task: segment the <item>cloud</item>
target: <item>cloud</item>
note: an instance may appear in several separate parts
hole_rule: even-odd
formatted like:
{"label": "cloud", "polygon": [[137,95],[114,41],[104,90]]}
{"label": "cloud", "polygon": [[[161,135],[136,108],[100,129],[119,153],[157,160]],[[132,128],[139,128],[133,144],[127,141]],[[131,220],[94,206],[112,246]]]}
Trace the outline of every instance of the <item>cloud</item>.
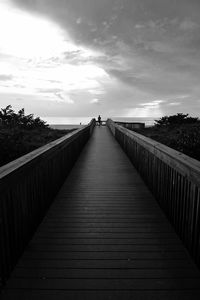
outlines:
{"label": "cloud", "polygon": [[45,88],[47,89],[44,88],[42,89],[38,89],[38,92],[43,93],[53,93],[54,94],[59,93],[63,90],[56,88]]}
{"label": "cloud", "polygon": [[146,107],[155,107],[160,105],[160,104],[165,102],[165,100],[153,100],[155,101],[145,103],[141,103],[140,105]]}
{"label": "cloud", "polygon": [[76,21],[77,24],[81,24],[82,22],[82,18],[78,18]]}
{"label": "cloud", "polygon": [[167,104],[170,106],[178,106],[182,104],[179,102],[172,102]]}
{"label": "cloud", "polygon": [[97,90],[93,89],[95,90],[91,90],[87,91],[91,94],[96,95],[103,95],[107,92],[105,90],[101,90],[95,89]]}
{"label": "cloud", "polygon": [[160,117],[163,115],[163,110],[158,106],[150,106],[148,107],[136,107],[132,109],[130,109],[128,115],[127,113],[127,117],[144,117],[148,118],[149,117],[153,118]]}
{"label": "cloud", "polygon": [[191,30],[189,31],[196,29],[200,28],[199,27],[199,24],[189,19],[187,19],[183,21],[180,23],[180,29],[184,31]]}
{"label": "cloud", "polygon": [[13,76],[12,75],[0,74],[0,81],[9,81],[13,79]]}
{"label": "cloud", "polygon": [[[31,68],[38,67],[39,71],[34,73],[36,77],[43,73],[43,80],[34,80],[34,88],[38,85],[51,80],[53,85],[38,86],[39,88],[48,91],[61,101],[66,101],[68,93],[76,93],[75,105],[78,113],[88,113],[86,105],[95,108],[88,99],[92,98],[93,104],[99,103],[98,95],[104,94],[104,100],[101,104],[106,112],[121,114],[125,112],[129,114],[136,113],[147,115],[152,113],[157,114],[175,109],[176,100],[173,96],[180,95],[190,95],[182,104],[183,109],[196,108],[195,99],[200,98],[199,80],[200,74],[200,62],[199,58],[200,42],[198,31],[200,21],[200,0],[184,0],[170,1],[170,5],[166,0],[85,0],[65,0],[59,1],[59,6],[55,0],[11,0],[15,5],[34,16],[40,17],[55,25],[65,42],[60,55],[53,55],[47,60],[33,62]],[[149,99],[165,99],[161,100],[147,100]]]}
{"label": "cloud", "polygon": [[96,98],[93,99],[89,102],[92,104],[100,104],[100,100]]}
{"label": "cloud", "polygon": [[135,27],[137,29],[141,29],[145,28],[145,25],[143,24],[136,24]]}
{"label": "cloud", "polygon": [[61,102],[64,102],[70,104],[74,104],[74,100],[70,98],[67,94],[63,93],[56,92],[55,94],[56,98],[57,96]]}

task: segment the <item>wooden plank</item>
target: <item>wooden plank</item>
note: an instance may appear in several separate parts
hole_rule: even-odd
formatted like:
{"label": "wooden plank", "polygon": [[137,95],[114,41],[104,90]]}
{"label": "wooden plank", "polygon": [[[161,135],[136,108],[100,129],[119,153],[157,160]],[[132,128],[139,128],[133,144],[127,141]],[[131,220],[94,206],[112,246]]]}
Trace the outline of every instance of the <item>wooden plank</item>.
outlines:
{"label": "wooden plank", "polygon": [[91,244],[85,243],[82,240],[82,243],[78,243],[75,241],[74,243],[70,242],[64,242],[60,241],[60,243],[53,241],[51,242],[43,241],[43,243],[35,244],[33,246],[29,246],[33,249],[46,249],[48,246],[48,250],[55,250],[57,251],[62,249],[62,251],[69,251],[73,252],[78,250],[81,251],[115,251],[119,252],[123,251],[130,252],[130,251],[134,252],[153,252],[155,251],[164,252],[168,251],[173,252],[179,252],[183,250],[183,246],[182,245],[178,246],[173,244],[172,245],[168,244],[163,245],[161,244],[154,245],[140,244],[135,244],[125,243],[125,241],[120,242],[122,243],[113,244],[112,241],[107,241],[107,244],[98,242],[100,243],[98,244],[91,241]]}
{"label": "wooden plank", "polygon": [[144,279],[146,278],[138,279],[125,279],[121,278],[117,279],[80,279],[60,279],[55,278],[51,279],[47,278],[36,279],[16,278],[12,278],[8,284],[8,288],[13,289],[24,289],[63,290],[143,290],[175,290],[180,289],[184,287],[185,290],[198,290],[200,293],[199,279],[193,278],[176,278],[176,280],[172,279]]}
{"label": "wooden plank", "polygon": [[80,224],[79,228],[78,226],[74,227],[71,226],[66,228],[66,226],[46,226],[39,230],[37,231],[41,232],[45,229],[45,233],[63,233],[74,234],[78,233],[82,234],[93,233],[93,234],[98,233],[102,234],[103,233],[117,233],[121,234],[134,233],[154,233],[152,234],[159,233],[165,234],[170,233],[171,235],[171,230],[169,229],[165,229],[158,227],[153,228],[145,227],[97,227],[91,227],[93,228],[88,227],[84,227],[84,229]]}
{"label": "wooden plank", "polygon": [[3,295],[3,299],[51,299],[96,299],[179,299],[193,299],[200,296],[200,272],[194,265],[173,229],[128,159],[112,138],[106,128],[96,128],[95,133],[87,145],[56,198],[50,209],[12,274]]}
{"label": "wooden plank", "polygon": [[149,223],[141,222],[137,221],[137,222],[111,222],[94,222],[74,222],[52,222],[48,221],[42,223],[52,228],[61,227],[65,228],[66,230],[72,228],[101,228],[134,228],[146,230],[147,229],[157,229],[166,230],[167,227],[171,233],[172,229],[172,228],[169,223],[165,222],[153,222]]}
{"label": "wooden plank", "polygon": [[[43,238],[39,239],[39,238],[35,241],[42,241],[44,245],[45,244],[50,245],[54,244],[61,245],[92,245],[123,245],[139,246],[145,245],[148,249],[148,246],[153,246],[157,247],[162,246],[159,248],[164,250],[169,248],[171,247],[170,246],[177,250],[181,248],[177,247],[180,245],[182,247],[181,243],[175,239],[169,240],[171,239],[155,239],[151,238],[147,239],[141,239],[119,238],[80,238],[76,237],[72,238],[50,238],[46,237],[48,238]],[[165,247],[165,245],[168,245],[169,247]],[[150,250],[152,248],[150,247],[149,247]]]}
{"label": "wooden plank", "polygon": [[46,247],[45,251],[37,251],[37,253],[34,251],[28,252],[28,251],[24,253],[23,259],[44,260],[54,259],[59,260],[57,259],[63,260],[68,259],[66,260],[82,259],[80,260],[87,259],[94,259],[92,260],[99,259],[105,259],[105,260],[109,259],[113,260],[114,259],[123,259],[152,260],[165,260],[169,259],[174,260],[184,260],[188,258],[187,254],[183,252],[179,252],[175,253],[171,252],[140,252],[142,253],[136,252],[111,252],[113,251],[107,252],[103,251],[99,252],[84,252],[78,251],[74,252],[58,251],[48,251],[48,247]]}
{"label": "wooden plank", "polygon": [[192,263],[188,260],[172,260],[168,259],[164,260],[146,260],[142,259],[142,260],[128,258],[128,259],[107,259],[92,260],[94,259],[88,260],[76,260],[68,259],[70,260],[54,259],[44,259],[38,260],[40,259],[31,260],[21,259],[17,267],[38,268],[50,268],[48,267],[55,268],[65,268],[72,269],[76,268],[91,269],[101,268],[106,269],[111,269],[109,268],[117,269],[121,268],[126,269],[132,268],[141,269],[161,268],[166,269],[174,267],[175,268],[183,268],[183,269],[192,267]]}
{"label": "wooden plank", "polygon": [[150,232],[144,233],[138,232],[140,233],[134,232],[126,233],[119,233],[121,232],[113,233],[114,232],[108,233],[105,232],[101,233],[97,232],[91,233],[93,232],[87,233],[82,233],[84,232],[79,233],[75,233],[59,232],[55,231],[57,232],[39,232],[37,236],[38,239],[42,238],[57,239],[87,239],[93,239],[91,238],[98,239],[127,239],[138,240],[155,239],[161,241],[159,240],[165,239],[170,241],[171,240],[175,240],[177,244],[181,242],[178,240],[176,234],[170,233],[172,232],[167,233],[159,232],[154,233]]}
{"label": "wooden plank", "polygon": [[170,290],[162,291],[158,290],[138,291],[139,290],[132,291],[128,290],[126,291],[122,291],[108,290],[104,291],[96,290],[97,291],[85,290],[78,291],[74,290],[69,291],[63,290],[32,290],[34,289],[26,290],[22,289],[20,290],[10,290],[9,293],[6,291],[4,291],[4,299],[9,300],[14,300],[12,299],[19,300],[23,299],[36,300],[40,299],[47,300],[84,300],[108,300],[106,299],[113,300],[119,300],[123,299],[128,300],[153,300],[157,299],[168,300],[175,300],[179,299],[184,300],[199,300],[199,292],[190,290]]}
{"label": "wooden plank", "polygon": [[199,278],[199,272],[192,267],[190,268],[176,268],[174,267],[166,269],[106,269],[67,269],[61,268],[63,269],[47,268],[29,268],[15,268],[13,274],[13,278],[57,278],[98,278],[102,279],[111,278],[127,278],[129,279],[133,278],[137,279],[148,278],[160,279],[165,278],[165,279],[169,278],[173,279],[180,278]]}

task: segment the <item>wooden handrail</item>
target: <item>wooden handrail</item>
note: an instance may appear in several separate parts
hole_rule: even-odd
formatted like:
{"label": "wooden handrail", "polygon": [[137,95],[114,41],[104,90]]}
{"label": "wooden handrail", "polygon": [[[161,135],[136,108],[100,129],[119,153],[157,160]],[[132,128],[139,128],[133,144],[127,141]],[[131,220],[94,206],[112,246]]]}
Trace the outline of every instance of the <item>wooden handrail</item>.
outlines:
{"label": "wooden handrail", "polygon": [[5,282],[10,273],[38,225],[44,216],[46,211],[51,203],[63,182],[70,171],[79,154],[92,133],[96,121],[93,119],[90,124],[74,131],[46,145],[35,150],[0,168],[0,259],[0,276],[1,282]]}
{"label": "wooden handrail", "polygon": [[188,249],[195,262],[200,266],[200,187],[200,162],[186,155],[142,135],[124,128],[122,126],[115,124],[112,120],[108,120],[107,124],[115,137],[129,157],[153,193],[160,205],[175,228],[180,237]]}
{"label": "wooden handrail", "polygon": [[115,123],[124,127],[131,130],[137,129],[141,129],[145,128],[145,123],[139,122],[129,122],[115,121]]}

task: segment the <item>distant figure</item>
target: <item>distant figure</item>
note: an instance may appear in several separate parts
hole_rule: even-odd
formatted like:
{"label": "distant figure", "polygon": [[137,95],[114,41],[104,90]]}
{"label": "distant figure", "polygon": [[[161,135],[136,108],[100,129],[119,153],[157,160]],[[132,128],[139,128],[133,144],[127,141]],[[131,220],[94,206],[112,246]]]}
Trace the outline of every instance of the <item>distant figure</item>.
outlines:
{"label": "distant figure", "polygon": [[98,124],[100,127],[101,123],[101,116],[99,114],[98,119]]}

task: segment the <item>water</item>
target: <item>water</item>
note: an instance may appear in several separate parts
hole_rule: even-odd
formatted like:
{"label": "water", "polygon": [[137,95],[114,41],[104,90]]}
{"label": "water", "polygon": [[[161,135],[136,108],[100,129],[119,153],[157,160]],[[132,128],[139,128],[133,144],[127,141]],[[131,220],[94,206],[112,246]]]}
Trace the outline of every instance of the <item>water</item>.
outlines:
{"label": "water", "polygon": [[128,122],[138,122],[145,123],[145,126],[150,126],[154,125],[154,120],[157,118],[145,117],[137,117],[139,118],[135,117],[113,117],[113,119],[112,117],[113,121]]}
{"label": "water", "polygon": [[[92,117],[73,117],[67,118],[61,117],[56,118],[50,117],[52,118],[44,118],[51,127],[55,129],[65,129],[80,128],[84,125],[86,125],[91,121]],[[148,118],[142,117],[137,117],[139,118],[133,117],[114,117],[110,118],[114,121],[125,122],[138,122],[145,123],[145,126],[152,126],[154,123],[155,118],[146,117]],[[102,117],[102,120],[106,120],[107,118]]]}
{"label": "water", "polygon": [[52,125],[53,126],[67,125],[86,125],[90,122],[93,117],[44,117],[43,120],[47,121],[47,123]]}
{"label": "water", "polygon": [[68,129],[66,130],[71,129],[76,129],[84,127],[85,125],[69,124],[50,124],[50,127],[54,129],[58,129],[61,130],[66,129],[64,130]]}

